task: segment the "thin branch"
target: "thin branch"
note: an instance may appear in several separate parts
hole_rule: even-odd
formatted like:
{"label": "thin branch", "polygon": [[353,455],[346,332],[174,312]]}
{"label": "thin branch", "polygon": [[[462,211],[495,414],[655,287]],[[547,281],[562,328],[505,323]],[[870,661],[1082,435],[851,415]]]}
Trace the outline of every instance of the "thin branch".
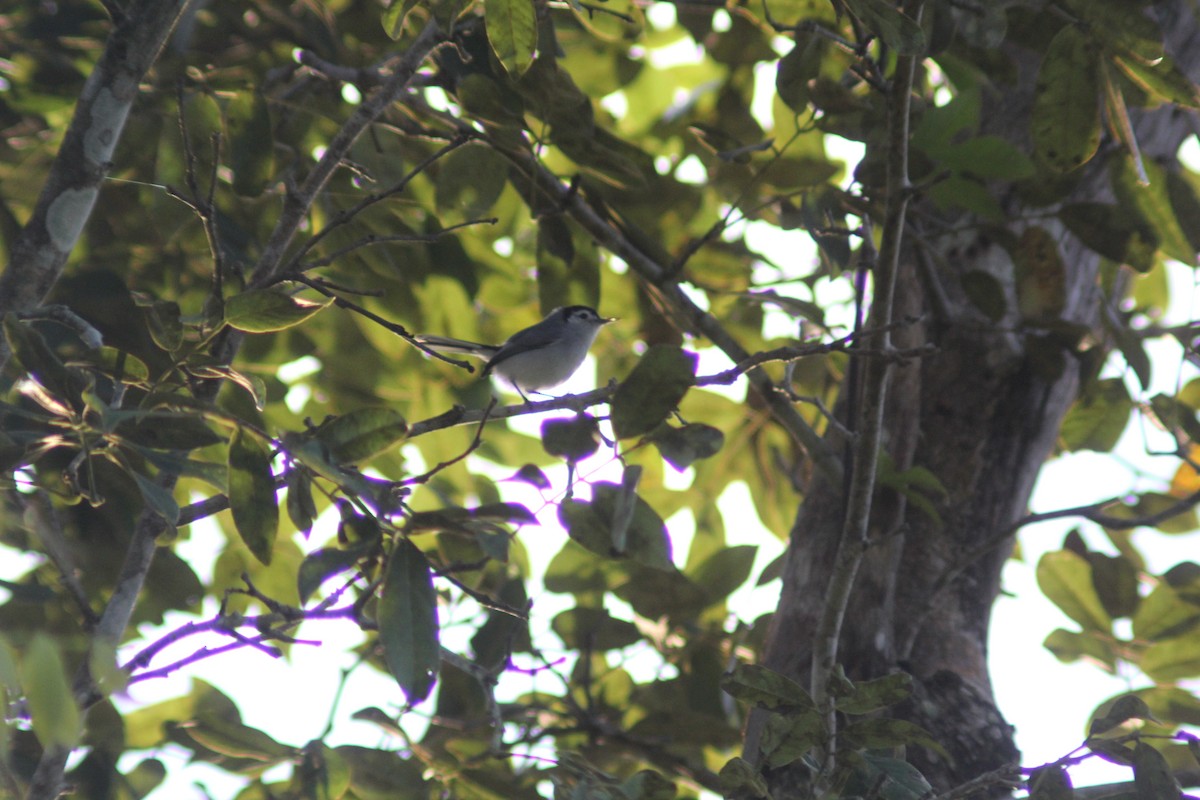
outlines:
{"label": "thin branch", "polygon": [[[822,709],[832,744],[838,721],[833,705],[830,684],[837,662],[841,629],[858,570],[866,549],[883,426],[890,363],[885,358],[868,362],[855,433],[853,461],[844,505],[846,512],[822,611],[814,637],[811,667],[813,697]],[[893,305],[907,205],[911,195],[908,174],[908,139],[911,91],[917,58],[912,55],[899,56],[887,98],[888,116],[886,204],[879,257],[876,264],[872,303],[872,323],[877,330],[866,337],[867,343],[885,352],[890,349],[888,328],[892,321]],[[815,784],[822,787],[836,767],[836,752],[830,744]],[[920,20],[923,0],[911,0],[905,9],[913,19]]]}
{"label": "thin branch", "polygon": [[499,221],[496,217],[468,220],[429,234],[410,234],[368,235],[319,259],[298,265],[295,271],[283,274],[285,278],[300,272],[326,266],[354,251],[365,247],[395,242],[414,243],[434,243],[448,234],[465,227],[482,224],[494,225]]}
{"label": "thin branch", "polygon": [[294,273],[284,276],[284,280],[292,280],[310,287],[325,296],[331,298],[336,306],[356,313],[374,322],[400,337],[413,346],[432,357],[474,373],[474,366],[468,362],[450,357],[425,344],[399,324],[386,320],[363,307],[336,294],[325,280],[320,278],[312,278],[299,273]]}
{"label": "thin branch", "polygon": [[[493,147],[511,161],[537,191],[568,213],[602,246],[621,259],[649,286],[654,297],[685,329],[707,338],[737,364],[751,356],[714,316],[700,308],[670,276],[669,265],[660,264],[644,251],[615,223],[601,214],[548,170],[529,153],[516,151],[493,142]],[[784,393],[778,390],[766,371],[754,367],[747,374],[751,384],[764,399],[774,417],[811,456],[819,469],[836,482],[840,482],[842,467],[826,443],[801,416]]]}
{"label": "thin branch", "polygon": [[[416,164],[410,171],[389,188],[381,192],[367,196],[354,205],[338,213],[319,231],[309,238],[281,271],[285,273],[290,273],[309,268],[299,266],[306,255],[329,234],[352,220],[359,214],[368,208],[403,191],[410,182],[436,162],[471,140],[470,136],[460,133],[455,138],[437,151]],[[452,230],[460,225],[445,230]]]}
{"label": "thin branch", "polygon": [[440,463],[422,475],[404,480],[403,485],[423,484],[427,482],[438,473],[465,459],[482,444],[482,437],[485,425],[498,401],[493,395],[488,405],[484,408],[480,417],[475,435],[466,449],[461,453],[450,459]]}
{"label": "thin branch", "polygon": [[61,582],[74,601],[83,619],[85,629],[89,629],[96,624],[98,617],[92,608],[79,578],[79,572],[71,555],[58,514],[46,493],[39,490],[28,497],[27,510],[27,519],[32,523],[35,534],[41,542],[46,553],[59,572]]}
{"label": "thin branch", "polygon": [[431,20],[402,55],[389,79],[362,102],[330,142],[324,154],[309,172],[302,185],[287,193],[279,219],[251,275],[250,287],[259,288],[271,285],[290,267],[290,261],[285,261],[285,252],[302,224],[318,194],[323,190],[358,138],[386,109],[404,94],[420,66],[443,41],[436,22]]}
{"label": "thin branch", "polygon": [[990,795],[995,793],[986,791],[998,788],[1013,790],[1020,789],[1024,782],[1021,778],[1021,768],[1015,764],[1009,764],[990,771],[976,777],[933,797],[932,800],[962,800],[981,792],[986,792]]}

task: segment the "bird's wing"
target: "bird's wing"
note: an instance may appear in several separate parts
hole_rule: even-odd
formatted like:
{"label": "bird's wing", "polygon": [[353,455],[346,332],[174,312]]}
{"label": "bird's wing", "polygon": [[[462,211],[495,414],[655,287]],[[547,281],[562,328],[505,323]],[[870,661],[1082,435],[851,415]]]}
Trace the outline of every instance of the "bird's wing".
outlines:
{"label": "bird's wing", "polygon": [[497,365],[515,355],[543,348],[554,342],[554,333],[543,329],[534,328],[523,329],[512,336],[491,355],[481,374],[485,376]]}

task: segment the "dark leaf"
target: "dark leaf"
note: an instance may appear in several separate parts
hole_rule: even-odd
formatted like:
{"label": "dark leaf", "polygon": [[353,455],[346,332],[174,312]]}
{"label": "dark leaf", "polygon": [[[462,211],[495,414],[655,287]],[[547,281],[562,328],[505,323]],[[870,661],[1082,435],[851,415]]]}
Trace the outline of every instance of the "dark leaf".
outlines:
{"label": "dark leaf", "polygon": [[642,637],[636,626],[630,622],[613,618],[602,608],[577,607],[558,614],[551,623],[552,628],[567,647],[583,651],[603,651],[624,648],[641,641]]}
{"label": "dark leaf", "polygon": [[612,402],[612,424],[618,438],[627,438],[644,434],[654,429],[672,413],[693,383],[698,356],[671,345],[656,345],[648,350],[631,373],[618,387]]}
{"label": "dark leaf", "polygon": [[404,439],[407,435],[407,423],[399,413],[389,407],[371,407],[360,409],[338,417],[323,425],[318,430],[316,438],[326,446],[333,459],[340,463],[351,463],[365,460],[386,450]]}
{"label": "dark leaf", "polygon": [[424,554],[406,539],[398,538],[388,561],[378,613],[379,635],[388,669],[403,690],[410,706],[419,703],[428,696],[435,682],[440,662],[436,593],[433,586],[431,568]]}
{"label": "dark leaf", "polygon": [[798,683],[780,673],[760,665],[738,664],[732,671],[724,676],[721,682],[722,689],[732,696],[757,707],[780,712],[815,710],[816,707],[807,691]]}
{"label": "dark leaf", "polygon": [[227,483],[230,508],[237,531],[254,556],[264,565],[270,564],[277,532],[279,511],[275,491],[275,481],[271,467],[271,452],[268,446],[245,428],[239,427],[234,432],[229,442]]}
{"label": "dark leaf", "polygon": [[701,423],[690,423],[679,428],[664,424],[658,428],[651,434],[650,438],[667,462],[678,471],[684,471],[696,460],[712,457],[719,451],[724,442],[724,434],[717,428]]}
{"label": "dark leaf", "polygon": [[238,93],[226,108],[226,123],[229,134],[229,149],[233,174],[233,188],[239,195],[256,198],[264,192],[275,174],[274,153],[275,142],[272,136],[271,120],[267,98],[258,90],[245,90]]}
{"label": "dark leaf", "polygon": [[579,461],[595,453],[599,446],[600,440],[599,428],[595,418],[587,414],[580,414],[575,417],[563,419],[549,419],[542,423],[541,432],[543,447],[550,455],[563,458],[571,463]]}
{"label": "dark leaf", "polygon": [[298,592],[301,604],[305,604],[320,585],[329,578],[354,567],[362,555],[357,548],[346,549],[332,548],[323,548],[310,553],[301,564],[297,576]]}

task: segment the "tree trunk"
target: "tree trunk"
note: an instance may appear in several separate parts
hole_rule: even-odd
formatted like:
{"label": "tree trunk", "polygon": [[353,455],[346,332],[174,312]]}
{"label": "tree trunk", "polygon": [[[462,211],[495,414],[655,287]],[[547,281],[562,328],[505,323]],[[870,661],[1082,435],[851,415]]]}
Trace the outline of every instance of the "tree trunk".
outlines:
{"label": "tree trunk", "polygon": [[[953,764],[922,748],[911,748],[908,757],[940,791],[1019,759],[1011,729],[996,706],[987,666],[987,639],[991,608],[999,590],[1001,569],[1011,550],[1010,526],[1022,517],[1039,469],[1051,452],[1063,419],[1101,348],[1083,358],[1018,318],[1013,260],[1002,242],[1022,235],[1028,210],[1014,195],[1005,202],[1009,221],[1004,231],[921,204],[909,219],[931,220],[961,234],[911,237],[899,281],[895,319],[918,315],[923,320],[895,334],[898,348],[930,342],[937,351],[893,370],[887,402],[885,444],[897,470],[919,465],[935,474],[947,493],[934,499],[940,521],[892,491],[878,491],[872,515],[872,538],[846,614],[838,659],[851,679],[873,678],[901,669],[914,677],[915,695],[895,713],[921,725],[946,747]],[[812,486],[793,526],[780,602],[768,638],[767,665],[808,685],[815,628],[822,611],[844,513],[840,489],[820,484]],[[1061,319],[1086,326],[1098,341],[1105,341],[1102,319],[1106,297],[1099,284],[1100,260],[1053,219],[1038,219],[1056,241],[1065,266],[1066,297]],[[1013,86],[994,85],[984,102],[982,131],[1022,145],[1028,142],[1029,113],[1038,64],[1029,52],[1011,49],[1020,79]],[[1135,115],[1134,125],[1143,156],[1171,170],[1179,144],[1193,130],[1190,116],[1166,108]],[[1196,18],[1188,3],[1160,6],[1161,25],[1168,37],[1167,49],[1193,77],[1200,60]],[[960,278],[970,270],[985,270],[1004,285],[1009,310],[999,323],[991,323],[966,300]],[[1112,201],[1107,178],[1111,159],[1128,157],[1110,140],[1086,166],[1071,200]],[[806,776],[789,767],[771,776],[774,797],[797,796]],[[747,754],[754,756],[760,718],[747,731]]]}

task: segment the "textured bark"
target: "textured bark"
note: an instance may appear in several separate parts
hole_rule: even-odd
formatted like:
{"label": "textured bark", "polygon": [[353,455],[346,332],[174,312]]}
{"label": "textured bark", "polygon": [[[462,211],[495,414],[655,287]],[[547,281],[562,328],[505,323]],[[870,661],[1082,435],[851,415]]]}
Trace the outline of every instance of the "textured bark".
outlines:
{"label": "textured bark", "polygon": [[[1049,456],[1063,418],[1078,392],[1084,367],[1075,355],[1060,349],[1062,371],[1056,375],[1043,364],[1053,345],[1021,332],[1015,312],[994,325],[972,308],[961,291],[961,275],[969,270],[986,270],[1008,288],[1010,309],[1017,308],[1011,258],[986,226],[975,227],[925,205],[913,216],[965,231],[953,239],[929,239],[933,253],[911,249],[900,277],[895,318],[918,313],[924,321],[896,335],[899,348],[927,342],[937,345],[935,354],[893,370],[886,414],[885,445],[898,468],[921,466],[934,473],[948,492],[937,504],[941,525],[894,493],[878,492],[872,515],[872,542],[858,575],[841,639],[839,659],[852,679],[872,678],[900,669],[912,674],[915,696],[896,712],[928,729],[949,750],[953,764],[917,747],[907,755],[939,791],[1018,760],[1011,730],[996,707],[987,667],[987,638],[991,607],[1000,589],[1000,572],[1013,544],[1002,535],[1023,513],[1040,467]],[[811,635],[821,614],[843,516],[839,489],[819,484],[811,488],[797,517],[788,552],[781,600],[769,634],[767,665],[808,684],[812,654]],[[1061,318],[1090,327],[1101,342],[1104,294],[1098,286],[1099,259],[1050,219],[1037,222],[1056,236],[1067,271],[1067,299]],[[1020,80],[1013,86],[996,86],[984,104],[983,132],[1025,142],[1037,59],[1015,49],[1010,55],[1019,65]],[[1191,115],[1163,108],[1140,115],[1134,124],[1144,156],[1170,168],[1179,145],[1192,130]],[[1191,4],[1180,2],[1160,11],[1170,51],[1191,76],[1200,64],[1196,16]],[[1109,143],[1087,167],[1072,199],[1106,200],[1109,159],[1122,156]],[[800,796],[806,775],[786,769],[770,776],[776,798]],[[935,596],[940,581],[989,540],[998,545],[963,569],[957,579]],[[1016,198],[1007,198],[1008,234],[1020,236],[1024,210]],[[747,733],[747,754],[754,756],[760,719],[753,719]]]}
{"label": "textured bark", "polygon": [[[191,0],[138,0],[128,5],[124,18],[119,20],[107,41],[104,52],[83,87],[70,124],[32,214],[12,246],[7,267],[0,276],[0,313],[29,311],[39,306],[59,277],[93,209],[130,111],[138,96],[140,82],[155,60]],[[8,360],[7,343],[0,337],[0,367]]]}

